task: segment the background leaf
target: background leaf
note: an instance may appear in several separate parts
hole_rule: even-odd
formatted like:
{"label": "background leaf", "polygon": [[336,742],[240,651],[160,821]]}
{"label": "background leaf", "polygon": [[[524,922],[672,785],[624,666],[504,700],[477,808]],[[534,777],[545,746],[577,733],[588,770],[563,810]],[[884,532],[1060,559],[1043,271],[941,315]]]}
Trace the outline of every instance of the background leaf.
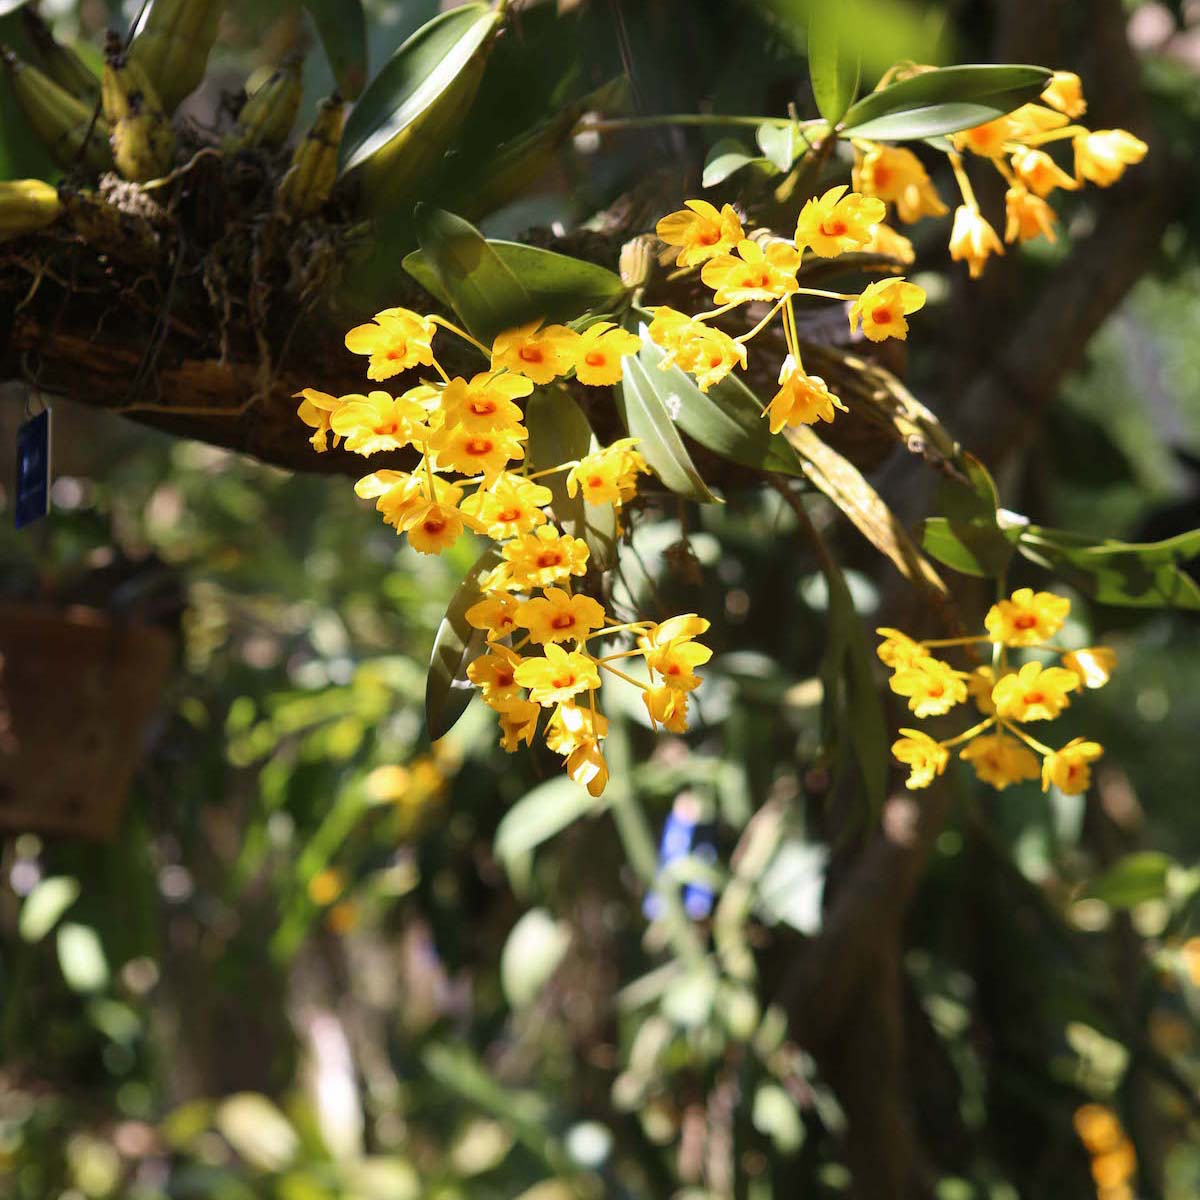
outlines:
{"label": "background leaf", "polygon": [[811,5],[808,29],[808,54],[810,78],[814,97],[821,116],[833,126],[845,115],[855,98],[860,78],[860,58],[858,44],[863,35],[862,29],[854,26],[859,11],[853,0],[826,0]]}
{"label": "background leaf", "polygon": [[340,92],[344,98],[354,100],[360,95],[367,81],[368,69],[368,51],[366,17],[360,0],[304,0],[318,33]]}
{"label": "background leaf", "polygon": [[1050,72],[1040,67],[1019,65],[983,65],[940,68],[907,78],[863,97],[846,112],[841,129],[858,137],[885,140],[924,138],[956,131],[990,121],[1038,97],[1050,79]]}

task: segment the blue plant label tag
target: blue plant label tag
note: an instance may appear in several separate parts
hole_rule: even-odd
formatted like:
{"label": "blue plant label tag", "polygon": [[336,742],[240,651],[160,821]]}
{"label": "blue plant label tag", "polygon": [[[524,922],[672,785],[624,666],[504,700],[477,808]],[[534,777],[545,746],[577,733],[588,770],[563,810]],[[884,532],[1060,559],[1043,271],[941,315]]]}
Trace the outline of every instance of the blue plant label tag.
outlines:
{"label": "blue plant label tag", "polygon": [[18,529],[26,526],[46,515],[49,509],[50,485],[50,439],[51,433],[50,410],[47,408],[19,427],[17,437],[15,524]]}

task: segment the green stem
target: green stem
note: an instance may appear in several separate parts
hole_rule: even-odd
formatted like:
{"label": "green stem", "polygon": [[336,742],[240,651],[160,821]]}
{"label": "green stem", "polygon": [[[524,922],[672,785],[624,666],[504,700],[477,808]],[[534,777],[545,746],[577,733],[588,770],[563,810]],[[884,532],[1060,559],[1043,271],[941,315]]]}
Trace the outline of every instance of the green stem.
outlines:
{"label": "green stem", "polygon": [[[581,123],[576,127],[578,132],[606,132],[627,129],[652,128],[664,125],[703,126],[716,125],[730,125],[755,127],[765,124],[776,126],[791,126],[794,122],[788,117],[739,116],[718,114],[660,114],[650,116],[604,119]],[[811,128],[828,124],[823,119],[815,119],[799,123],[800,128]]]}

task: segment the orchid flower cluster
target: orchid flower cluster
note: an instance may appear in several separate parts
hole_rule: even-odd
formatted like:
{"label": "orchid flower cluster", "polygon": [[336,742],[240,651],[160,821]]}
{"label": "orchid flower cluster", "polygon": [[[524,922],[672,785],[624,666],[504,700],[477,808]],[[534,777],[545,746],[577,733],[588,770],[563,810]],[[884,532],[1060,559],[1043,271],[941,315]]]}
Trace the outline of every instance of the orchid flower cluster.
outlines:
{"label": "orchid flower cluster", "polygon": [[[1052,243],[1057,240],[1055,212],[1045,199],[1055,190],[1077,190],[1087,181],[1106,188],[1117,181],[1128,165],[1139,163],[1147,154],[1147,144],[1121,129],[1092,131],[1072,122],[1087,110],[1077,74],[1056,71],[1038,103],[1027,103],[1007,115],[951,135],[949,158],[963,200],[956,210],[949,242],[951,258],[967,263],[971,277],[979,277],[990,254],[1004,254],[1004,243],[1026,242],[1043,236]],[[912,223],[926,216],[941,216],[949,212],[921,163],[912,151],[853,138],[856,157],[852,185],[864,194],[892,203],[901,222]],[[1006,181],[1004,242],[983,215],[961,158],[963,150],[988,161]],[[1071,174],[1058,165],[1044,147],[1070,138],[1074,160]],[[911,261],[912,246],[903,237],[892,252],[905,261]]]}
{"label": "orchid flower cluster", "polygon": [[[361,478],[355,487],[418,552],[440,555],[469,530],[499,544],[499,563],[480,578],[480,599],[464,614],[470,626],[485,633],[486,651],[469,664],[466,675],[499,716],[502,748],[512,753],[541,734],[549,748],[564,757],[567,774],[598,797],[609,780],[601,747],[608,725],[596,702],[602,674],[612,674],[640,688],[651,724],[679,733],[687,729],[688,696],[701,682],[694,669],[711,658],[711,650],[695,640],[710,624],[692,613],[655,622],[613,623],[600,602],[572,586],[589,571],[589,545],[558,527],[551,507],[552,491],[537,480],[564,471],[567,495],[619,510],[635,496],[638,475],[649,471],[632,438],[620,439],[575,461],[530,473],[523,461],[528,434],[520,401],[555,379],[570,376],[587,385],[613,385],[622,377],[622,357],[640,349],[641,339],[607,321],[592,323],[582,330],[536,321],[497,335],[490,349],[444,318],[392,307],[345,335],[348,350],[368,357],[368,379],[382,382],[410,368],[429,367],[437,376],[395,396],[383,389],[337,397],[309,388],[300,392],[299,418],[314,430],[310,443],[320,453],[332,442],[362,456],[410,447],[420,455],[414,471],[378,470]],[[433,340],[439,326],[466,340],[489,360],[490,369],[469,378],[449,376],[433,354]],[[649,679],[643,683],[622,669],[640,656]],[[607,651],[601,644],[613,638],[634,644]]]}
{"label": "orchid flower cluster", "polygon": [[[850,332],[860,328],[867,339],[878,342],[890,337],[907,338],[907,317],[924,306],[926,295],[922,288],[899,277],[873,282],[859,295],[802,287],[796,278],[806,251],[822,258],[834,258],[851,251],[886,250],[899,235],[884,225],[885,202],[840,185],[808,201],[801,209],[792,241],[776,239],[762,243],[746,236],[739,217],[728,203],[720,211],[704,200],[686,200],[686,207],[659,220],[656,231],[662,241],[680,249],[675,263],[684,268],[701,265],[701,279],[714,293],[715,308],[693,317],[664,305],[654,308],[647,336],[667,352],[659,364],[664,370],[674,365],[693,375],[702,392],[723,380],[736,366],[747,367],[747,344],[777,318],[781,319],[788,353],[778,374],[779,390],[764,411],[772,431],[834,419],[836,410],[846,407],[819,376],[809,375],[802,366],[793,300],[810,297],[847,301]],[[712,325],[711,321],[749,303],[770,303],[770,310],[748,332],[735,337]]]}
{"label": "orchid flower cluster", "polygon": [[[970,763],[981,780],[1001,790],[1020,781],[1041,779],[1043,792],[1052,784],[1065,794],[1081,794],[1090,786],[1091,764],[1102,756],[1103,748],[1096,742],[1077,737],[1056,751],[1028,733],[1026,723],[1057,718],[1069,706],[1071,694],[1083,688],[1098,688],[1107,683],[1116,664],[1115,652],[1102,646],[1069,651],[1049,643],[1068,617],[1071,601],[1055,594],[1023,588],[993,605],[985,616],[985,633],[977,636],[918,641],[893,628],[880,628],[879,658],[892,669],[891,690],[907,699],[910,710],[919,718],[941,716],[971,697],[984,719],[957,736],[940,742],[918,729],[902,729],[891,750],[898,761],[910,768],[909,789],[926,788],[945,770],[952,747],[963,746],[958,755]],[[930,652],[935,649],[982,644],[992,644],[992,663],[963,672]],[[1047,666],[1035,659],[1016,665],[1010,662],[1010,650],[1051,651],[1061,665]]]}

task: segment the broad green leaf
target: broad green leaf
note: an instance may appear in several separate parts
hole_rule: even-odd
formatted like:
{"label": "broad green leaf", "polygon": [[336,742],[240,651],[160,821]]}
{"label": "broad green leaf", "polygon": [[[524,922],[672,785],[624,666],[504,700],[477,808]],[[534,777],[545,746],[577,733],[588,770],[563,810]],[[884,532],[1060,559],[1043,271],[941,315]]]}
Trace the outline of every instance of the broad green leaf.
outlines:
{"label": "broad green leaf", "polygon": [[22,940],[31,943],[38,942],[50,932],[79,896],[81,889],[78,879],[68,876],[55,876],[41,880],[23,901],[18,920],[18,932]]}
{"label": "broad green leaf", "polygon": [[718,141],[710,149],[706,157],[701,178],[702,187],[709,188],[716,186],[747,166],[754,166],[766,173],[775,173],[776,167],[768,158],[754,155],[738,139],[726,138]]}
{"label": "broad green leaf", "polygon": [[508,865],[525,856],[583,816],[596,811],[597,803],[586,790],[565,776],[552,778],[532,789],[503,815],[496,830],[494,848],[497,857]]}
{"label": "broad green leaf", "polygon": [[452,307],[473,334],[488,346],[498,333],[535,319],[560,322],[575,320],[590,310],[612,308],[626,292],[619,276],[595,264],[531,246],[484,238],[472,225],[451,213],[421,205],[417,211],[419,250],[408,255],[401,265],[429,292]]}
{"label": "broad green leaf", "polygon": [[889,737],[879,691],[874,678],[874,660],[863,623],[858,616],[844,575],[839,568],[833,572],[826,568],[825,575],[829,590],[829,641],[843,648],[841,667],[844,679],[846,720],[842,727],[844,733],[847,727],[856,763],[862,776],[869,809],[873,815],[880,810],[886,793],[889,758]]}
{"label": "broad green leaf", "polygon": [[717,502],[699,474],[675,426],[671,415],[679,411],[680,403],[675,385],[656,369],[648,369],[638,356],[625,357],[623,380],[617,391],[617,403],[629,435],[639,439],[638,449],[651,469],[668,489],[686,497],[706,503]]}
{"label": "broad green leaf", "polygon": [[340,92],[344,98],[353,100],[359,96],[367,80],[368,66],[368,49],[366,19],[361,0],[304,0],[318,33]]}
{"label": "broad green leaf", "polygon": [[[529,432],[527,454],[530,467],[538,471],[579,459],[599,446],[581,408],[564,388],[538,389],[526,402],[525,422]],[[589,548],[589,564],[603,572],[616,564],[616,512],[611,505],[594,505],[587,503],[578,491],[574,497],[568,495],[565,470],[545,477],[540,481],[552,491],[554,516],[566,532],[585,541]]]}
{"label": "broad green leaf", "polygon": [[99,991],[107,985],[109,978],[109,968],[99,937],[91,927],[75,923],[62,923],[57,930],[57,951],[59,963],[64,979],[73,991],[84,993]]}
{"label": "broad green leaf", "polygon": [[342,172],[359,171],[370,205],[379,211],[413,192],[435,166],[467,116],[481,79],[486,53],[500,18],[499,11],[480,3],[469,3],[436,16],[404,42],[367,87],[348,118],[339,153]]}
{"label": "broad green leaf", "polygon": [[435,636],[426,687],[425,703],[427,727],[432,740],[438,739],[451,729],[465,710],[475,691],[466,676],[467,667],[485,649],[486,633],[475,629],[466,621],[465,611],[481,599],[480,578],[500,562],[500,552],[492,545],[480,556],[456,591]]}
{"label": "broad green leaf", "polygon": [[1166,893],[1168,872],[1172,861],[1164,854],[1152,851],[1144,851],[1125,856],[1092,882],[1087,890],[1087,895],[1101,900],[1113,908],[1128,909],[1148,900],[1161,899]]}
{"label": "broad green leaf", "polygon": [[697,443],[729,460],[752,468],[798,476],[805,474],[797,454],[782,435],[772,435],[760,404],[748,387],[733,374],[703,393],[689,375],[674,367],[662,372],[659,366],[666,353],[646,336],[643,328],[643,347],[638,356],[651,378],[659,377],[669,389],[675,424]]}
{"label": "broad green leaf", "polygon": [[1176,565],[1200,554],[1200,529],[1157,543],[1125,543],[1114,541],[1079,545],[1080,538],[1065,531],[1030,526],[1021,532],[1018,547],[1023,556],[1057,574],[1065,581],[1100,603],[1123,607],[1200,609],[1200,586]]}
{"label": "broad green leaf", "polygon": [[535,999],[560,963],[570,944],[572,934],[565,922],[557,921],[544,908],[535,908],[523,914],[509,934],[501,954],[499,967],[502,987],[510,1005],[515,1008],[525,1007]]}
{"label": "broad green leaf", "polygon": [[920,542],[927,553],[961,573],[997,579],[1004,573],[1014,553],[1020,528],[1002,528],[997,519],[998,498],[994,483],[983,465],[971,455],[963,454],[960,461],[966,477],[965,481],[945,477],[939,488],[939,507],[944,515],[925,520]]}
{"label": "broad green leaf", "polygon": [[771,164],[781,172],[789,170],[796,159],[806,151],[807,147],[795,122],[783,124],[765,122],[756,128],[756,140],[764,155]]}
{"label": "broad green leaf", "polygon": [[808,54],[810,78],[814,97],[821,116],[833,126],[846,114],[854,100],[858,89],[860,74],[859,40],[864,36],[864,29],[855,27],[858,5],[852,0],[819,0],[811,5],[808,28]]}
{"label": "broad green leaf", "polygon": [[876,140],[902,140],[926,138],[965,129],[993,120],[1038,97],[1049,81],[1052,73],[1040,67],[1020,65],[978,65],[941,68],[912,76],[863,97],[844,114],[842,132]]}

